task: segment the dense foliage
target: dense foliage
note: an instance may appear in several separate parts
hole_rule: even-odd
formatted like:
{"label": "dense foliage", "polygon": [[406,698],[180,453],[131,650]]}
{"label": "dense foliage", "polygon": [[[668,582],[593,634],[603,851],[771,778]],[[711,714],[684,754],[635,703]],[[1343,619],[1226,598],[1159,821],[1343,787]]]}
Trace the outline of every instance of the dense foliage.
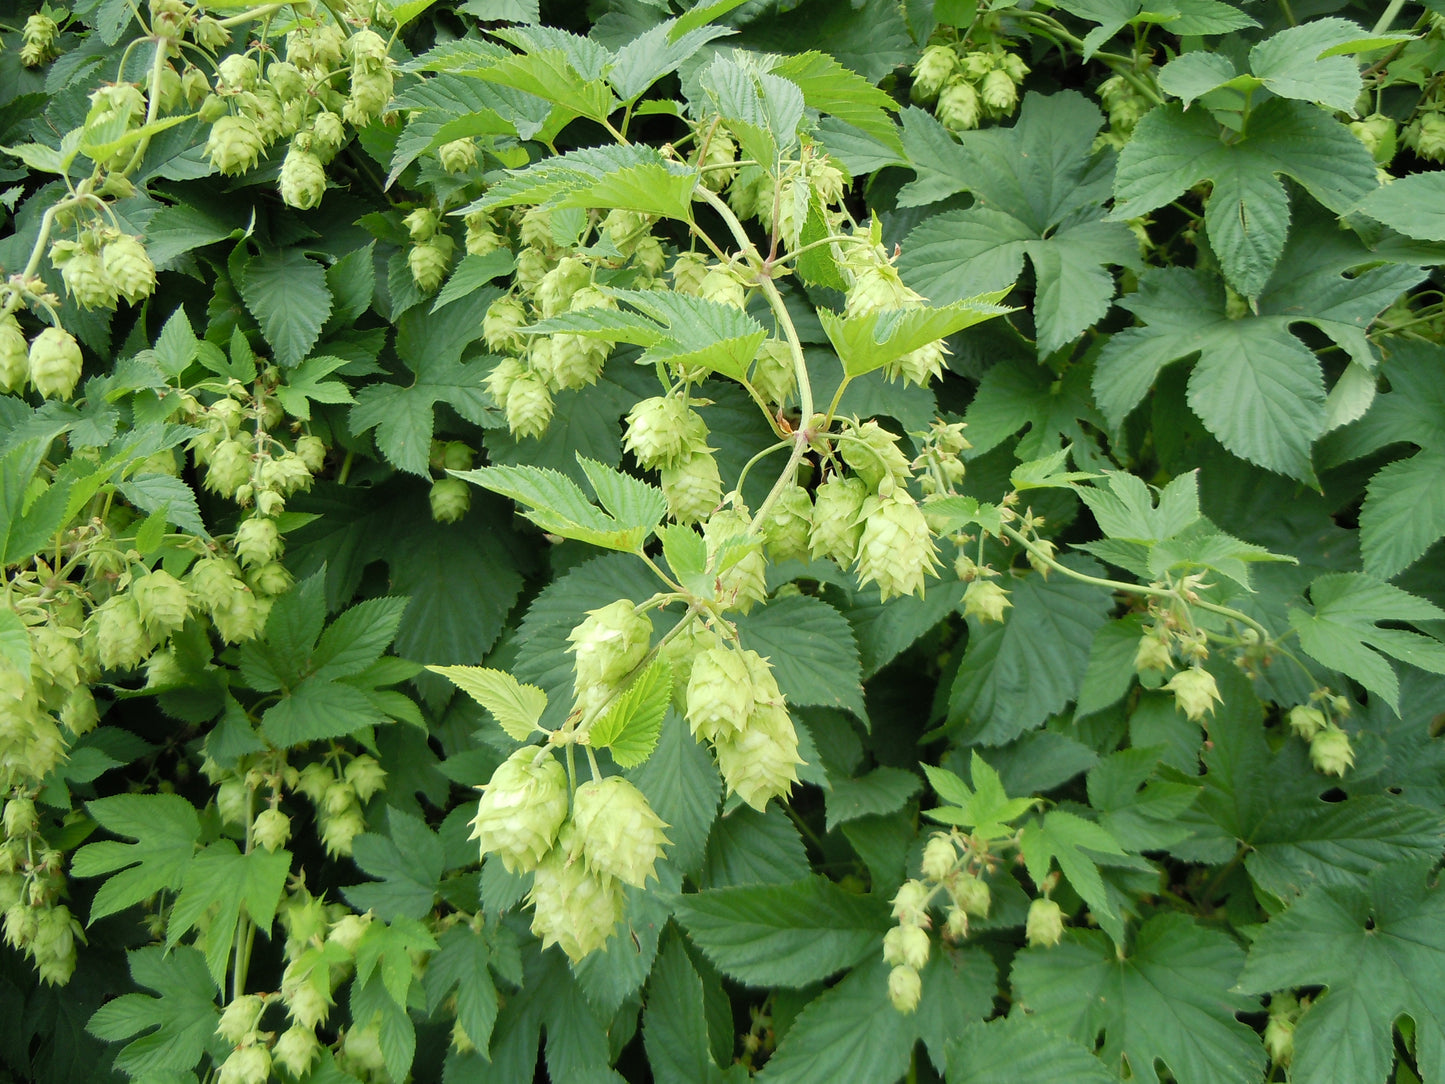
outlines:
{"label": "dense foliage", "polygon": [[1445,294],[1445,5],[1438,0],[802,0],[593,0],[297,0],[83,0],[23,10],[0,30],[0,787],[0,1060],[15,1082],[318,1082],[769,1082],[1445,1082],[1445,741]]}

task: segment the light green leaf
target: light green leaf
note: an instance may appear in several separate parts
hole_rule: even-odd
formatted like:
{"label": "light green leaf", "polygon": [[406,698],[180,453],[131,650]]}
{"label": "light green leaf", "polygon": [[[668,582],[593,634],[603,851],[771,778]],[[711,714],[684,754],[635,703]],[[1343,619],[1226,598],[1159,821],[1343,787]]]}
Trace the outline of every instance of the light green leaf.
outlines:
{"label": "light green leaf", "polygon": [[409,600],[401,597],[371,598],[349,608],[327,627],[321,635],[310,661],[315,677],[326,679],[354,676],[363,672],[380,658],[397,631]]}
{"label": "light green leaf", "polygon": [[446,677],[492,714],[506,734],[515,741],[523,741],[538,728],[538,723],[547,704],[547,697],[544,691],[533,685],[524,685],[508,672],[476,666],[433,666],[426,668]]}
{"label": "light green leaf", "polygon": [[522,514],[547,532],[609,549],[636,552],[657,527],[666,509],[660,490],[634,479],[623,480],[624,476],[578,457],[594,486],[600,485],[599,496],[618,511],[613,516],[593,506],[576,483],[556,470],[526,466],[491,466],[451,473],[524,505]]}
{"label": "light green leaf", "polygon": [[675,70],[712,40],[737,32],[730,27],[713,25],[700,25],[687,28],[678,26],[682,20],[674,18],[658,24],[621,47],[607,73],[608,80],[624,102],[634,101],[659,79]]}
{"label": "light green leaf", "polygon": [[137,841],[125,844],[107,841],[88,844],[74,853],[70,872],[77,877],[109,876],[97,891],[91,905],[90,922],[118,912],[164,889],[180,889],[202,830],[195,807],[179,796],[167,794],[122,794],[87,802],[87,812],[108,832]]}
{"label": "light green leaf", "polygon": [[186,869],[182,891],[176,896],[167,925],[167,947],[173,949],[184,935],[197,926],[204,926],[197,941],[202,945],[211,976],[218,986],[226,980],[239,917],[243,910],[260,930],[270,930],[290,867],[291,853],[285,850],[268,851],[261,847],[243,854],[232,841],[223,839],[208,846],[194,857]]}
{"label": "light green leaf", "polygon": [[811,51],[779,59],[771,70],[798,86],[807,107],[832,116],[866,134],[896,154],[901,154],[903,149],[894,123],[887,113],[898,108],[892,97],[855,72],[845,67],[831,56],[821,52]]}
{"label": "light green leaf", "polygon": [[1096,862],[1088,852],[1104,855],[1122,856],[1124,852],[1112,835],[1102,827],[1064,810],[1055,809],[1025,826],[1020,834],[1020,850],[1034,883],[1043,884],[1055,861],[1068,882],[1088,904],[1095,919],[1117,942],[1122,940],[1123,927],[1107,896]]}
{"label": "light green leaf", "polygon": [[1236,1013],[1258,1011],[1258,1001],[1233,991],[1245,954],[1228,934],[1199,926],[1187,915],[1165,912],[1146,921],[1126,954],[1099,931],[1070,931],[1062,944],[1053,948],[1024,949],[1016,958],[1012,974],[1016,1006],[1039,1025],[1093,1049],[1103,1033],[1099,1058],[1114,1072],[1127,1072],[1144,1084],[1159,1084],[1156,1062],[1163,1062],[1178,1084],[1214,1084],[1219,1081],[1260,1081],[1267,1059],[1255,1030],[1236,1019]]}
{"label": "light green leaf", "polygon": [[1089,507],[1100,530],[1110,538],[1146,543],[1160,541],[1176,534],[1201,519],[1198,494],[1198,471],[1193,471],[1180,475],[1159,491],[1157,509],[1151,487],[1142,480],[1126,472],[1109,471],[1104,473],[1104,486],[1079,487],[1076,491]]}
{"label": "light green leaf", "polygon": [[874,311],[855,315],[840,315],[825,309],[818,310],[818,317],[848,376],[854,378],[876,370],[921,347],[1010,310],[996,304],[1007,291],[999,290],[941,306]]}
{"label": "light green leaf", "polygon": [[675,915],[693,941],[716,967],[731,976],[749,985],[802,987],[853,965],[877,951],[888,922],[888,904],[881,899],[850,893],[819,876],[788,885],[721,888],[678,896]]}
{"label": "light green leaf", "polygon": [[13,609],[8,606],[0,610],[0,659],[5,659],[19,674],[30,674],[32,658],[30,638],[27,627]]}
{"label": "light green leaf", "polygon": [[163,474],[147,474],[135,477],[119,484],[117,488],[127,501],[143,512],[164,514],[166,521],[204,538],[209,536],[201,517],[195,493],[183,479]]}
{"label": "light green leaf", "polygon": [[672,674],[667,661],[659,657],[624,691],[602,717],[594,723],[588,733],[591,744],[597,747],[610,749],[615,762],[624,769],[634,768],[646,761],[658,743],[663,719],[671,702],[672,690]]}
{"label": "light green leaf", "polygon": [[331,310],[332,300],[323,267],[295,249],[280,249],[265,252],[247,261],[239,286],[247,308],[256,319],[279,364],[286,368],[294,367],[302,361],[316,342]]}
{"label": "light green leaf", "polygon": [[675,523],[664,526],[657,532],[662,542],[664,556],[673,576],[684,586],[700,595],[708,594],[706,572],[707,558],[705,542],[700,534],[690,526]]}

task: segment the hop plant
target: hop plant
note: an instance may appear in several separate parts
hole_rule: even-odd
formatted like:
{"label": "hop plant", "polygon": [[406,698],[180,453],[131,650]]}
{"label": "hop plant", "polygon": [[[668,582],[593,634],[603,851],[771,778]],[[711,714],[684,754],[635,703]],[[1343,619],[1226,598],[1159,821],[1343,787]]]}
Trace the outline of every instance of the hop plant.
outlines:
{"label": "hop plant", "polygon": [[787,343],[779,339],[767,339],[761,344],[750,379],[754,387],[767,402],[779,404],[784,403],[796,388],[797,376],[791,349]]}
{"label": "hop plant", "polygon": [[557,845],[536,868],[532,889],[528,897],[534,911],[531,929],[541,940],[544,948],[556,944],[574,964],[592,952],[602,949],[622,918],[624,904],[621,883],[609,876],[591,871],[584,861],[570,857],[578,851],[570,825],[561,835]]}
{"label": "hop plant", "polygon": [[28,344],[16,318],[11,313],[0,317],[0,392],[17,393],[23,390],[27,382],[29,369]]}
{"label": "hop plant", "polygon": [[897,445],[899,438],[881,427],[876,421],[869,421],[850,429],[840,442],[840,451],[844,460],[867,485],[870,490],[879,492],[902,483],[910,477],[910,462]]}
{"label": "hop plant", "polygon": [[720,735],[714,743],[718,766],[729,792],[735,793],[748,805],[761,812],[770,798],[787,796],[793,783],[798,782],[797,767],[803,763],[797,752],[797,735],[786,707],[779,703],[757,705],[741,733]]}
{"label": "hop plant", "polygon": [[751,673],[743,652],[719,645],[699,654],[693,659],[686,689],[686,717],[693,734],[711,741],[721,735],[739,733],[746,727],[755,705]]}
{"label": "hop plant", "polygon": [[431,514],[436,522],[445,524],[457,522],[464,518],[470,507],[470,486],[460,479],[451,477],[434,481],[428,495]]}
{"label": "hop plant", "polygon": [[820,485],[816,492],[809,542],[810,555],[815,559],[828,556],[842,567],[851,567],[855,561],[863,531],[861,516],[864,504],[868,497],[867,486],[859,477],[833,478]]}
{"label": "hop plant", "polygon": [[726,509],[714,513],[706,522],[703,529],[709,563],[716,568],[716,596],[723,609],[737,609],[746,614],[754,603],[767,597],[766,562],[758,537],[749,535],[749,522],[744,510]]}
{"label": "hop plant", "polygon": [[206,152],[213,166],[223,174],[234,175],[243,173],[255,167],[264,147],[264,140],[254,121],[243,115],[228,114],[221,117],[213,123],[206,145]]}
{"label": "hop plant", "polygon": [[51,245],[51,261],[59,269],[66,291],[80,307],[87,309],[114,309],[118,297],[116,286],[106,272],[101,256],[86,243],[61,241]]}
{"label": "hop plant", "polygon": [[655,864],[663,855],[663,846],[669,842],[664,833],[666,825],[651,808],[643,794],[631,783],[618,776],[583,783],[575,792],[573,805],[574,847],[573,860],[580,855],[592,873],[641,888],[649,878],[656,878]]}
{"label": "hop plant", "polygon": [[164,570],[160,569],[135,578],[131,586],[131,596],[148,633],[158,641],[183,627],[189,612],[190,595],[183,583]]}
{"label": "hop plant", "polygon": [[1178,673],[1163,687],[1174,694],[1177,706],[1192,721],[1199,721],[1207,713],[1212,713],[1214,703],[1222,701],[1213,675],[1200,667],[1191,667]]}
{"label": "hop plant", "polygon": [[977,90],[962,74],[952,76],[939,94],[935,113],[939,121],[946,127],[956,132],[971,130],[977,127],[982,118],[983,102]]}
{"label": "hop plant", "polygon": [[518,437],[537,437],[545,433],[550,424],[553,412],[553,400],[544,378],[538,373],[528,370],[523,370],[517,374],[508,387],[505,403],[505,411],[509,429]]}
{"label": "hop plant", "polygon": [[407,253],[408,267],[415,283],[424,294],[433,293],[440,287],[450,269],[456,242],[446,233],[437,233],[428,239],[414,244]]}
{"label": "hop plant", "polygon": [[1310,760],[1315,769],[1323,774],[1343,777],[1347,770],[1354,765],[1355,756],[1348,734],[1337,726],[1329,725],[1314,734],[1310,741]]}
{"label": "hop plant", "polygon": [[568,792],[566,772],[554,756],[546,754],[538,761],[538,749],[529,746],[518,750],[494,772],[480,799],[470,838],[479,841],[481,855],[496,854],[510,873],[532,871],[551,849],[568,811]]}
{"label": "hop plant", "polygon": [[69,332],[57,327],[47,327],[32,340],[28,354],[29,383],[45,398],[69,398],[79,381],[82,370],[82,359],[79,344]]}
{"label": "hop plant", "polygon": [[646,615],[638,612],[631,600],[621,599],[606,606],[588,612],[588,617],[568,634],[569,651],[573,653],[576,677],[575,686],[578,692],[590,686],[614,686],[642,662],[649,648],[653,626]]}
{"label": "hop plant", "polygon": [[980,578],[969,582],[964,595],[964,617],[974,617],[983,622],[1002,623],[1005,618],[1005,611],[1012,606],[1005,590],[992,580]]}
{"label": "hop plant", "polygon": [[926,964],[930,954],[930,940],[926,931],[915,925],[900,925],[891,928],[884,936],[883,951],[885,962],[895,966],[906,966],[920,971]]}
{"label": "hop plant", "polygon": [[660,475],[661,488],[667,501],[669,515],[680,523],[691,524],[706,520],[720,504],[722,496],[722,482],[716,461],[710,452],[699,451],[683,459],[674,465],[662,468]]}
{"label": "hop plant", "polygon": [[898,1012],[908,1014],[916,1010],[921,998],[922,988],[921,976],[915,968],[904,965],[893,967],[888,978],[888,995],[891,1003]]}
{"label": "hop plant", "polygon": [[855,565],[860,584],[877,583],[883,602],[896,595],[923,594],[926,576],[938,566],[935,543],[922,512],[905,490],[898,489],[888,498],[869,497],[864,503],[862,511],[863,526]]}
{"label": "hop plant", "polygon": [[139,608],[132,593],[112,597],[94,611],[91,618],[97,653],[101,665],[107,668],[131,668],[142,662],[152,649],[152,643],[146,632]]}
{"label": "hop plant", "polygon": [[1062,910],[1056,902],[1046,897],[1038,897],[1031,902],[1026,919],[1026,939],[1031,947],[1053,947],[1061,942],[1064,927]]}
{"label": "hop plant", "polygon": [[156,269],[142,243],[136,237],[122,234],[107,240],[101,251],[102,270],[112,289],[130,304],[137,304],[152,294],[156,286]]}
{"label": "hop plant", "polygon": [[806,490],[794,484],[783,491],[771,509],[762,527],[763,538],[769,554],[774,561],[806,560],[809,552],[809,542],[812,529],[813,503]]}
{"label": "hop plant", "polygon": [[450,174],[462,173],[474,167],[477,162],[477,151],[475,142],[467,137],[445,143],[437,149],[438,159],[444,170]]}
{"label": "hop plant", "polygon": [[20,57],[23,66],[33,68],[43,65],[59,55],[56,45],[59,34],[59,28],[55,20],[43,13],[37,13],[28,17],[22,29],[22,45]]}
{"label": "hop plant", "polygon": [[701,416],[676,397],[664,396],[645,399],[636,403],[627,416],[625,446],[645,469],[662,469],[670,467],[702,450],[705,444],[708,430]]}
{"label": "hop plant", "polygon": [[323,164],[316,154],[292,144],[283,161],[279,178],[279,189],[283,200],[287,205],[300,209],[311,209],[319,206],[325,194],[327,182]]}

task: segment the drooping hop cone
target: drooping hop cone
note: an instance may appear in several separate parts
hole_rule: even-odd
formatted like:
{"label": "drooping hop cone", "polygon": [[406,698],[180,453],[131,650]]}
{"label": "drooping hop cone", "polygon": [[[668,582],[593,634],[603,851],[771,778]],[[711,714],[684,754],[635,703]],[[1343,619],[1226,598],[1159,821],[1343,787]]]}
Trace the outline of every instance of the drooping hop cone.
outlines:
{"label": "drooping hop cone", "polygon": [[542,940],[544,948],[554,944],[559,945],[573,963],[604,946],[622,917],[624,905],[621,883],[614,878],[589,869],[583,859],[570,857],[577,845],[570,824],[555,847],[536,869],[533,887],[528,899],[534,909],[531,931]]}
{"label": "drooping hop cone", "polygon": [[757,707],[742,733],[718,737],[714,744],[719,768],[729,790],[736,793],[752,808],[763,811],[769,798],[786,796],[797,779],[796,767],[802,762],[797,753],[797,735],[786,708],[778,704]]}
{"label": "drooping hop cone", "polygon": [[623,599],[589,612],[588,617],[569,633],[568,639],[575,657],[576,687],[579,691],[588,686],[613,684],[622,679],[639,664],[647,653],[652,633],[652,621],[644,614],[639,614],[630,600]]}
{"label": "drooping hop cone", "polygon": [[530,746],[518,750],[495,771],[479,802],[476,817],[470,822],[473,830],[469,838],[479,840],[481,855],[497,854],[509,872],[527,872],[535,869],[551,848],[568,811],[568,791],[566,774],[561,764],[549,753],[537,764],[538,749]]}
{"label": "drooping hop cone", "polygon": [[628,780],[615,776],[582,784],[575,793],[573,822],[576,829],[576,845],[590,870],[640,888],[655,874],[655,862],[663,856],[663,846],[669,842],[663,831],[666,825],[651,808],[643,794]]}

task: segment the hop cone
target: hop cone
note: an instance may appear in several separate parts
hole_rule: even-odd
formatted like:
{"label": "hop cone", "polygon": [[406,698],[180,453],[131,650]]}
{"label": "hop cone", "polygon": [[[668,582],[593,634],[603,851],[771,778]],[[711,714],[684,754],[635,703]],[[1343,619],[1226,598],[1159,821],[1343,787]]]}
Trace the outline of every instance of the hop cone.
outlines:
{"label": "hop cone", "polygon": [[857,557],[857,569],[861,584],[877,582],[884,602],[894,595],[923,594],[925,575],[937,565],[935,545],[923,514],[911,497],[900,488],[889,499],[869,498],[864,507],[864,526]]}
{"label": "hop cone", "polygon": [[695,656],[687,685],[686,716],[693,734],[713,742],[722,736],[739,733],[744,729],[754,709],[754,696],[749,668],[742,652],[720,645]]}
{"label": "hop cone", "polygon": [[759,707],[749,719],[746,727],[740,734],[724,736],[714,743],[719,768],[730,792],[737,793],[750,807],[762,812],[769,798],[786,796],[797,779],[796,769],[802,762],[797,753],[797,735],[786,708],[778,704]]}
{"label": "hop cone", "polygon": [[529,746],[518,750],[496,770],[486,786],[471,824],[473,831],[469,838],[479,840],[481,854],[496,853],[509,872],[526,872],[535,869],[552,847],[568,811],[568,789],[566,773],[561,764],[549,754],[536,764],[537,749]]}
{"label": "hop cone", "polygon": [[867,485],[858,477],[834,479],[819,486],[817,491],[809,540],[810,554],[815,559],[826,556],[845,568],[855,561],[863,529],[860,516],[867,494]]}
{"label": "hop cone", "polygon": [[652,633],[651,620],[644,614],[639,614],[630,600],[623,599],[593,611],[567,635],[575,658],[577,690],[590,686],[615,684],[636,667],[647,653]]}
{"label": "hop cone", "polygon": [[663,855],[663,845],[670,842],[664,835],[665,824],[653,811],[644,795],[631,783],[620,776],[586,782],[577,788],[574,800],[575,844],[591,872],[642,888],[649,877],[656,877],[655,864]]}
{"label": "hop cone", "polygon": [[721,501],[722,483],[716,460],[709,452],[702,451],[692,455],[673,466],[663,468],[660,473],[661,487],[667,500],[670,515],[680,523],[697,523],[708,518]]}
{"label": "hop cone", "polygon": [[562,834],[558,844],[536,868],[532,890],[528,898],[534,909],[531,931],[542,940],[543,946],[559,945],[573,963],[604,946],[622,917],[623,909],[622,885],[616,879],[589,870],[585,862],[570,857],[577,845],[570,825]]}
{"label": "hop cone", "polygon": [[133,236],[123,235],[107,243],[102,250],[101,257],[104,273],[112,289],[130,304],[136,304],[150,296],[156,286],[156,270],[142,243]]}

